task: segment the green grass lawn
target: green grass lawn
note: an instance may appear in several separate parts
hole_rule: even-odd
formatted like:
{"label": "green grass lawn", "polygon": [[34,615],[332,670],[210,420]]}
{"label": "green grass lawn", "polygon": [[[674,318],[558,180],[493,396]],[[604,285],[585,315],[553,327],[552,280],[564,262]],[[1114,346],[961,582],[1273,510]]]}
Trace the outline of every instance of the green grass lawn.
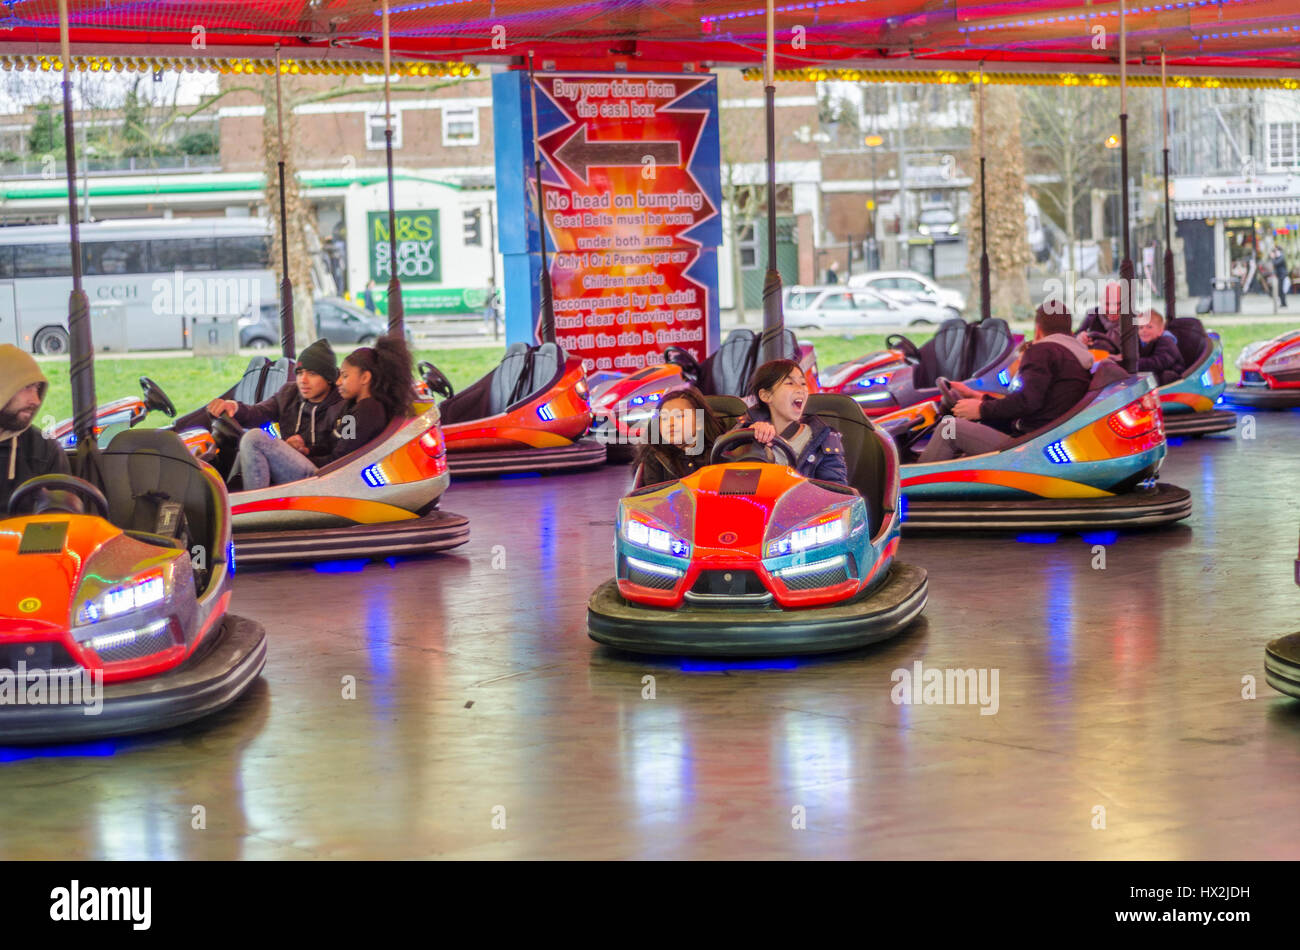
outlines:
{"label": "green grass lawn", "polygon": [[[102,356],[96,359],[95,374],[97,397],[101,402],[140,394],[139,377],[148,375],[168,394],[180,413],[191,411],[228,389],[241,377],[250,357],[143,359]],[[419,350],[414,353],[415,361],[430,360],[444,372],[458,391],[487,373],[500,361],[505,348],[501,345],[467,349]],[[40,364],[52,383],[42,413],[63,419],[72,415],[67,362],[51,361]],[[157,426],[167,424],[167,417],[153,412],[143,424]]]}
{"label": "green grass lawn", "polygon": [[[152,377],[171,398],[180,412],[191,411],[233,385],[248,364],[248,357],[143,359],[102,356],[96,360],[96,390],[101,402],[139,393],[138,377]],[[435,362],[459,391],[486,374],[499,362],[504,349],[502,345],[462,349],[416,351],[414,359]],[[885,333],[851,337],[821,336],[813,338],[821,369],[884,347]],[[1287,329],[1281,324],[1224,325],[1219,331],[1224,343],[1225,375],[1231,385],[1239,375],[1233,363],[1241,350],[1249,342],[1271,338]],[[53,361],[41,363],[52,384],[42,413],[61,419],[72,415],[66,362]],[[165,425],[166,417],[153,413],[144,424]],[[920,345],[933,334],[915,331],[910,337]]]}

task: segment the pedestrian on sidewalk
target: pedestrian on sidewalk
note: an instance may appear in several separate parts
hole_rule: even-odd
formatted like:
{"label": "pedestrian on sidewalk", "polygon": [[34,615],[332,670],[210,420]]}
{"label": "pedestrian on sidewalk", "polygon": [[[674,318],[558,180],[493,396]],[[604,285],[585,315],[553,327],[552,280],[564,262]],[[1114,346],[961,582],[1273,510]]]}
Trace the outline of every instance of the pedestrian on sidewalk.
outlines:
{"label": "pedestrian on sidewalk", "polygon": [[1286,295],[1286,285],[1288,277],[1288,265],[1280,245],[1274,244],[1270,256],[1272,267],[1277,283],[1277,292],[1281,308],[1287,308]]}

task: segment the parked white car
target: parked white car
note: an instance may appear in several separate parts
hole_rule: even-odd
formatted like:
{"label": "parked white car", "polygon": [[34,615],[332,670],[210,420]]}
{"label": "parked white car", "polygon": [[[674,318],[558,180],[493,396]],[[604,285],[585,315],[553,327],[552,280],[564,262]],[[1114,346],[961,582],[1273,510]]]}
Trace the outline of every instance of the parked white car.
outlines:
{"label": "parked white car", "polygon": [[853,288],[868,288],[896,300],[927,303],[951,310],[947,317],[960,317],[967,303],[962,293],[941,287],[928,277],[912,271],[877,271],[851,276],[846,283]]}
{"label": "parked white car", "polygon": [[947,308],[930,303],[894,299],[874,290],[841,285],[806,287],[798,286],[787,288],[784,293],[784,310],[785,326],[792,328],[856,329],[881,326],[898,327],[936,325],[951,317]]}

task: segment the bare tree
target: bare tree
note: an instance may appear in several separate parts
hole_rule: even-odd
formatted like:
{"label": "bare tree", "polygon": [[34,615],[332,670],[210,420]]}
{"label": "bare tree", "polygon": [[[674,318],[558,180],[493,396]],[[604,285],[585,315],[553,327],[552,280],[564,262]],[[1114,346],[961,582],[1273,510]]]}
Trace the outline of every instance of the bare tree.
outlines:
{"label": "bare tree", "polygon": [[[1021,140],[1019,99],[1015,87],[989,86],[985,89],[985,148],[988,159],[986,167],[988,214],[988,247],[993,315],[1005,318],[1018,316],[1030,306],[1026,271],[1031,259],[1026,234],[1024,205],[1025,185],[1024,153]],[[968,232],[972,239],[968,245],[970,274],[978,275],[983,236],[980,232],[981,195],[977,186],[973,189]],[[978,90],[974,90],[975,122],[972,131],[974,154],[978,154],[978,138],[980,99]]]}
{"label": "bare tree", "polygon": [[1117,130],[1118,95],[1114,90],[1070,87],[1026,87],[1022,97],[1026,137],[1035,150],[1035,165],[1059,180],[1059,188],[1043,187],[1036,189],[1036,197],[1043,199],[1054,209],[1066,235],[1066,261],[1067,285],[1072,285],[1078,235],[1076,214],[1079,201],[1088,197],[1093,188],[1108,185],[1114,163],[1113,153],[1104,147],[1107,136]]}

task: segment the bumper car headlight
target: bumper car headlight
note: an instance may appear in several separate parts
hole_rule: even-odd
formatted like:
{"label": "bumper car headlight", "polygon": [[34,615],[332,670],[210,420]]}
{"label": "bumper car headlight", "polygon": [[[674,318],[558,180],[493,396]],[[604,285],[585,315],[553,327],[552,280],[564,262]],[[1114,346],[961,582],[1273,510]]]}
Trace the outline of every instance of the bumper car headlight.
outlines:
{"label": "bumper car headlight", "polygon": [[630,544],[647,550],[682,558],[688,558],[690,554],[690,544],[645,516],[631,515],[625,519],[623,526],[623,537]]}
{"label": "bumper car headlight", "polygon": [[847,536],[851,516],[850,509],[845,508],[832,513],[823,515],[788,532],[767,544],[767,557],[781,556],[821,547],[841,541]]}
{"label": "bumper car headlight", "polygon": [[165,573],[160,569],[122,583],[115,584],[106,587],[95,595],[84,600],[77,613],[76,624],[82,626],[96,623],[102,620],[109,620],[159,604],[167,598],[168,584]]}

